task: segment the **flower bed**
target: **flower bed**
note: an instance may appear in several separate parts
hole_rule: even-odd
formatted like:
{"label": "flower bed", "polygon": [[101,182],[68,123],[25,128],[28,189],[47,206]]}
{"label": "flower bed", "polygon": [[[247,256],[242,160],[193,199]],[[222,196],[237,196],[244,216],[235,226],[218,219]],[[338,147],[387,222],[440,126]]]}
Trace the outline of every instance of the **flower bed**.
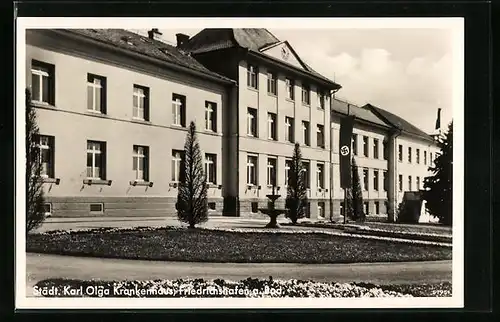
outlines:
{"label": "flower bed", "polygon": [[409,285],[379,286],[371,284],[342,283],[325,283],[297,280],[273,280],[270,276],[269,280],[249,278],[239,281],[191,279],[131,281],[90,281],[59,279],[49,279],[38,282],[34,288],[36,296],[57,297],[138,297],[142,298],[153,297],[161,297],[176,298],[180,297],[199,298],[243,297],[272,298],[311,297],[345,298],[360,297],[402,297],[425,296],[451,296],[451,284],[447,283],[424,285]]}
{"label": "flower bed", "polygon": [[[385,229],[373,228],[370,223],[350,224],[341,224],[322,222],[310,223],[309,221],[296,224],[299,226],[317,228],[321,228],[340,229],[347,233],[356,234],[403,239],[408,239],[418,241],[424,241],[451,244],[452,242],[452,236],[449,234],[441,234],[424,232],[405,230],[398,230],[397,224],[387,224],[381,227],[390,227],[389,229]],[[389,226],[391,225],[396,227]]]}
{"label": "flower bed", "polygon": [[286,229],[230,229],[226,228],[210,229],[188,229],[180,227],[157,228],[149,227],[140,227],[136,228],[103,228],[74,231],[56,231],[29,235],[27,239],[27,252],[34,252],[69,255],[134,259],[207,262],[275,263],[340,263],[418,261],[451,259],[451,249],[440,244],[430,242],[420,243],[410,240],[359,235],[354,238],[350,234],[320,231],[290,231]]}

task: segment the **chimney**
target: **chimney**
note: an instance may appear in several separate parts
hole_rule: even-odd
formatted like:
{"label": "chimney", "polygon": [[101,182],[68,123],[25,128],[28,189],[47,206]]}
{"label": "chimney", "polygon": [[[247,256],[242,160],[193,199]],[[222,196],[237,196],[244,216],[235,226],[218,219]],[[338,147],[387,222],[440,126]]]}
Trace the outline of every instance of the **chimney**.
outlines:
{"label": "chimney", "polygon": [[152,29],[148,31],[148,35],[149,39],[154,39],[152,40],[156,39],[155,35],[162,35],[161,31],[160,33],[158,29],[159,28],[152,28]]}
{"label": "chimney", "polygon": [[177,42],[177,47],[182,47],[185,43],[189,41],[190,37],[190,36],[185,34],[179,33],[176,34]]}

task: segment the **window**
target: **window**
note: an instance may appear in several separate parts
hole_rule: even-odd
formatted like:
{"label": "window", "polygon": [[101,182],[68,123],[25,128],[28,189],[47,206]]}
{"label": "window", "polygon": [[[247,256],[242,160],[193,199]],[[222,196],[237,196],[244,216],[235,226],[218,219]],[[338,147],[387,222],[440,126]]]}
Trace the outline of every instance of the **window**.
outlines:
{"label": "window", "polygon": [[89,111],[96,112],[104,114],[106,113],[105,109],[106,97],[106,88],[105,84],[107,78],[91,74],[87,74],[87,108]]}
{"label": "window", "polygon": [[89,209],[91,213],[103,213],[104,208],[102,203],[94,203],[96,204],[91,204],[89,205]]}
{"label": "window", "polygon": [[311,211],[310,210],[310,202],[305,202],[304,207],[304,213],[306,218],[310,218]]}
{"label": "window", "polygon": [[285,140],[289,142],[294,142],[294,119],[291,117],[285,117]]}
{"label": "window", "polygon": [[379,157],[379,141],[378,139],[374,139],[373,142],[373,157],[374,159],[378,159]]}
{"label": "window", "polygon": [[408,147],[408,163],[411,163],[412,161],[412,148],[410,147]]}
{"label": "window", "polygon": [[324,126],[319,124],[317,126],[317,146],[323,148],[325,148],[324,131]]}
{"label": "window", "polygon": [[369,156],[369,152],[368,149],[369,151],[368,137],[364,136],[363,137],[363,154],[366,158],[367,157]]}
{"label": "window", "polygon": [[369,202],[364,202],[364,211],[366,216],[370,215],[369,214]]}
{"label": "window", "polygon": [[139,181],[149,181],[148,165],[149,159],[148,161],[149,147],[144,146],[133,145],[133,170],[135,173],[135,179]]}
{"label": "window", "polygon": [[429,162],[432,167],[433,157],[432,152],[430,152],[429,161]]}
{"label": "window", "polygon": [[45,136],[41,135],[39,138],[37,146],[38,146],[41,165],[41,170],[40,175],[45,178],[54,178],[54,137],[50,136]]}
{"label": "window", "polygon": [[398,148],[398,158],[399,162],[402,162],[403,160],[403,150],[402,145],[399,145]]}
{"label": "window", "polygon": [[247,111],[247,134],[250,136],[257,137],[257,110],[249,107]]}
{"label": "window", "polygon": [[427,165],[427,151],[424,151],[424,165]]}
{"label": "window", "polygon": [[216,202],[209,202],[208,205],[208,209],[211,210],[216,210]]}
{"label": "window", "polygon": [[402,192],[403,190],[403,176],[400,174],[398,177],[398,186],[399,192]]}
{"label": "window", "polygon": [[416,190],[420,190],[421,185],[420,181],[420,177],[418,175],[416,178]]}
{"label": "window", "polygon": [[387,141],[384,140],[383,143],[383,158],[384,160],[388,160],[389,156],[388,157],[388,152]]}
{"label": "window", "polygon": [[182,95],[177,94],[173,93],[175,94],[172,94],[172,123],[173,125],[185,127],[186,125],[186,97]]}
{"label": "window", "polygon": [[419,164],[420,164],[420,149],[416,149],[416,163]]}
{"label": "window", "polygon": [[358,154],[357,143],[357,134],[353,134],[352,139],[352,150],[354,155],[357,155]]}
{"label": "window", "polygon": [[363,169],[363,189],[366,191],[370,190],[369,189],[369,180],[368,173],[369,173],[368,169]]}
{"label": "window", "polygon": [[307,121],[302,121],[302,125],[303,139],[304,145],[309,146],[310,146],[310,139],[309,126],[309,122]]}
{"label": "window", "polygon": [[376,215],[380,214],[380,205],[379,201],[375,201],[374,203],[375,207],[375,214],[378,214]]}
{"label": "window", "polygon": [[291,100],[294,100],[294,89],[295,85],[294,80],[287,78],[286,77],[286,82],[287,98]]}
{"label": "window", "polygon": [[277,140],[277,133],[276,114],[274,113],[268,113],[268,139],[273,140]]}
{"label": "window", "polygon": [[324,165],[322,164],[317,164],[317,168],[316,172],[317,178],[317,188],[322,189],[324,188]]}
{"label": "window", "polygon": [[32,60],[31,69],[32,82],[31,83],[32,101],[54,105],[55,105],[55,66],[53,65],[34,60]]}
{"label": "window", "polygon": [[257,213],[258,211],[258,202],[251,202],[251,212],[253,213]]}
{"label": "window", "polygon": [[105,173],[105,143],[103,142],[91,141],[87,141],[87,178],[96,179],[100,179],[104,180],[106,178]]}
{"label": "window", "polygon": [[247,86],[256,89],[258,89],[258,69],[256,66],[252,65],[248,65],[247,72]]}
{"label": "window", "polygon": [[248,156],[247,159],[247,184],[250,185],[257,185],[257,156]]}
{"label": "window", "polygon": [[275,73],[271,72],[268,71],[267,90],[269,94],[277,95],[277,77]]}
{"label": "window", "polygon": [[275,158],[268,158],[267,163],[267,185],[270,186],[276,186],[277,184],[276,175],[277,159]]}
{"label": "window", "polygon": [[214,184],[216,184],[217,180],[216,175],[216,164],[217,164],[216,160],[217,158],[215,154],[205,154],[205,171],[206,179],[207,183]]}
{"label": "window", "polygon": [[373,185],[375,191],[378,191],[379,189],[379,172],[378,170],[374,170]]}
{"label": "window", "polygon": [[172,165],[171,169],[172,173],[171,181],[175,183],[177,183],[181,181],[181,175],[183,170],[182,168],[183,166],[184,152],[179,150],[173,150],[172,153]]}
{"label": "window", "polygon": [[384,171],[383,174],[383,179],[384,191],[388,191],[388,178],[387,171]]}
{"label": "window", "polygon": [[205,102],[205,129],[210,131],[217,132],[217,104],[212,102],[206,101]]}
{"label": "window", "polygon": [[306,188],[310,189],[310,163],[308,162],[304,162],[303,160],[302,164],[303,170],[302,169],[303,177],[305,184]]}
{"label": "window", "polygon": [[408,191],[412,191],[412,177],[410,176],[408,176]]}
{"label": "window", "polygon": [[292,161],[290,160],[285,160],[285,186],[288,186],[289,181],[289,177],[290,171],[292,165]]}
{"label": "window", "polygon": [[133,118],[136,119],[149,121],[149,88],[137,85],[134,85],[133,90]]}
{"label": "window", "polygon": [[324,218],[325,216],[325,202],[318,202],[318,215],[320,218]]}
{"label": "window", "polygon": [[304,84],[302,86],[302,103],[305,105],[310,105],[310,89],[308,85]]}
{"label": "window", "polygon": [[317,95],[318,99],[318,106],[320,109],[324,109],[325,107],[325,96],[323,92],[322,91],[318,91]]}

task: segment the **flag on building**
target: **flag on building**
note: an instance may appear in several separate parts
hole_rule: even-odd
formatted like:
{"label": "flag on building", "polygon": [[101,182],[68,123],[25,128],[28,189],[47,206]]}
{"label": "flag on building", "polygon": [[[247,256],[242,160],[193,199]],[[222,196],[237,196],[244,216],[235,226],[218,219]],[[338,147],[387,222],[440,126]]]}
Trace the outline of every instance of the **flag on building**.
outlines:
{"label": "flag on building", "polygon": [[340,184],[341,188],[351,188],[351,147],[354,117],[355,116],[347,116],[342,118],[340,122],[340,128],[339,151],[340,173]]}
{"label": "flag on building", "polygon": [[441,108],[438,108],[437,117],[435,127],[436,132],[438,132],[439,133],[441,129]]}

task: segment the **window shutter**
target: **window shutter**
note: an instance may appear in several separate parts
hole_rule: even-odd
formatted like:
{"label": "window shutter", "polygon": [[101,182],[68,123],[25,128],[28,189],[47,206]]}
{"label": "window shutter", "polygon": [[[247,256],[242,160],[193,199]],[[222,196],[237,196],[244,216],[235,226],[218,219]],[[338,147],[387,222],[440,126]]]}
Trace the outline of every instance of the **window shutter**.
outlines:
{"label": "window shutter", "polygon": [[144,152],[145,156],[144,161],[144,180],[146,181],[150,181],[149,176],[149,169],[150,155],[150,151],[149,147],[144,147]]}
{"label": "window shutter", "polygon": [[146,121],[150,121],[150,89],[145,87],[144,89],[143,87],[145,97],[144,98],[144,118]]}
{"label": "window shutter", "polygon": [[181,104],[182,102],[181,109],[181,124],[184,128],[186,125],[186,97],[184,96],[182,97],[181,98]]}
{"label": "window shutter", "polygon": [[106,180],[107,176],[107,171],[106,167],[107,161],[106,163],[107,153],[106,144],[105,142],[101,142],[101,176],[103,180]]}
{"label": "window shutter", "polygon": [[217,104],[214,103],[213,106],[212,123],[212,130],[215,132],[217,132],[217,114],[218,116],[217,109],[218,109]]}
{"label": "window shutter", "polygon": [[50,160],[49,177],[51,178],[55,178],[55,138],[54,136],[50,136],[49,138],[50,156]]}
{"label": "window shutter", "polygon": [[102,77],[101,82],[102,82],[101,99],[101,110],[102,114],[107,114],[107,79],[106,77]]}
{"label": "window shutter", "polygon": [[49,103],[55,106],[55,82],[55,66],[53,65],[51,65],[49,69],[50,73],[49,78]]}

